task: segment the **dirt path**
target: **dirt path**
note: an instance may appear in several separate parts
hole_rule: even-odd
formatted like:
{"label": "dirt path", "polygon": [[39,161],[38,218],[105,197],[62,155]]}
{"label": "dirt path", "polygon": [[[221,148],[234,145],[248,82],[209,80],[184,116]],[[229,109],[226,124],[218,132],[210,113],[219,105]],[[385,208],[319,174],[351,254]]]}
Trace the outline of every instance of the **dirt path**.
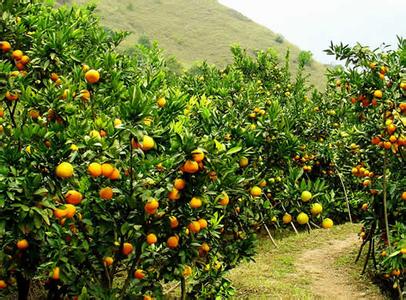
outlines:
{"label": "dirt path", "polygon": [[360,290],[359,287],[353,284],[349,275],[345,271],[345,269],[341,269],[335,265],[335,261],[343,254],[347,253],[349,249],[355,249],[357,242],[357,238],[355,234],[351,234],[348,238],[341,240],[331,240],[329,243],[315,249],[304,251],[299,257],[295,264],[296,269],[310,280],[311,293],[318,299],[378,299],[384,299],[383,297],[367,290]]}

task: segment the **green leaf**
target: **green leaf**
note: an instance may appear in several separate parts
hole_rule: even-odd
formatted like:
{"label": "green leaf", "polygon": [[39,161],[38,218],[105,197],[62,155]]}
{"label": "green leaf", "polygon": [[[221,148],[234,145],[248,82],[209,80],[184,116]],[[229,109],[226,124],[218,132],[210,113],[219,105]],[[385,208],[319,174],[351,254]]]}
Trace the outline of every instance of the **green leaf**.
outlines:
{"label": "green leaf", "polygon": [[235,154],[236,153],[242,150],[242,147],[241,146],[238,146],[234,147],[228,150],[226,154],[229,155]]}

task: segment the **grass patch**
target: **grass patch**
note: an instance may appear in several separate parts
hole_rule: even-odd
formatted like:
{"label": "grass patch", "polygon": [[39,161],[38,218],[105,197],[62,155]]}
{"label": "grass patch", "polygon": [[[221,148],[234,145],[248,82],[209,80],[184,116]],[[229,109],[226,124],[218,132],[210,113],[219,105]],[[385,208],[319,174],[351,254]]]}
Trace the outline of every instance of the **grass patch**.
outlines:
{"label": "grass patch", "polygon": [[[269,299],[270,297],[278,299],[314,299],[310,289],[311,280],[305,276],[297,272],[295,266],[295,262],[304,251],[314,249],[327,244],[333,240],[339,240],[347,238],[350,234],[356,234],[360,228],[360,224],[345,224],[333,227],[331,230],[312,230],[311,234],[305,232],[301,232],[297,235],[291,232],[281,231],[274,232],[279,248],[275,248],[268,237],[265,235],[261,235],[258,249],[258,253],[255,257],[255,262],[244,263],[237,268],[231,271],[229,276],[237,290],[236,298],[243,299]],[[358,246],[346,254],[338,259],[334,264],[338,269],[349,273],[352,281],[362,290],[374,291],[377,295],[380,289],[373,285],[371,281],[360,275],[362,263],[354,264],[354,260],[357,254]]]}

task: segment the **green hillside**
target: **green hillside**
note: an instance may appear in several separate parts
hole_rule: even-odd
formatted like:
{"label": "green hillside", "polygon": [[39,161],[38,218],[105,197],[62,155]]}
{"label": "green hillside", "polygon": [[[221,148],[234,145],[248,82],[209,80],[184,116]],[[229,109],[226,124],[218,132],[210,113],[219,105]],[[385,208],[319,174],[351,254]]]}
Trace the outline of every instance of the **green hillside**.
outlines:
{"label": "green hillside", "polygon": [[[276,34],[270,30],[252,21],[238,12],[220,4],[215,0],[119,0],[115,1],[107,0],[98,0],[97,5],[97,11],[102,18],[103,24],[107,27],[118,30],[124,30],[132,33],[125,41],[123,46],[131,46],[139,41],[141,37],[147,37],[151,40],[156,40],[159,44],[169,55],[173,55],[187,67],[195,62],[204,60],[221,66],[231,61],[230,46],[236,43],[247,49],[259,49],[274,48],[283,57],[290,48],[293,67],[301,50],[285,40],[282,35]],[[319,83],[323,81],[322,76],[325,70],[325,66],[313,60],[307,70],[312,74],[312,82]],[[83,3],[87,0],[65,1],[59,2],[70,2]]]}

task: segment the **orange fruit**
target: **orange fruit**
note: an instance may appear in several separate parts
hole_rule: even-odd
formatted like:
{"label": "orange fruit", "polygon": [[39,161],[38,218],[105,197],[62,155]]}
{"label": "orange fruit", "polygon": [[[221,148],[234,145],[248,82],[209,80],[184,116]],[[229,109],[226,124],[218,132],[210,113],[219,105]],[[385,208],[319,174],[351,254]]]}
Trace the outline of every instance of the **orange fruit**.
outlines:
{"label": "orange fruit", "polygon": [[376,136],[371,139],[371,143],[374,145],[378,145],[380,141],[381,141],[379,137]]}
{"label": "orange fruit", "polygon": [[75,190],[69,190],[65,195],[66,203],[76,205],[80,204],[83,198],[82,194],[79,192]]}
{"label": "orange fruit", "polygon": [[52,272],[52,279],[55,280],[59,280],[60,276],[60,269],[59,267],[55,267]]}
{"label": "orange fruit", "polygon": [[382,91],[380,90],[375,90],[373,94],[375,98],[377,98],[381,99],[383,95]]}
{"label": "orange fruit", "polygon": [[302,212],[297,216],[297,222],[301,225],[307,224],[309,220],[309,218],[307,214]]}
{"label": "orange fruit", "polygon": [[50,75],[51,80],[55,82],[59,79],[59,75],[56,73],[51,73],[51,77]]}
{"label": "orange fruit", "polygon": [[125,242],[124,244],[123,242],[122,251],[121,249],[122,254],[126,255],[127,257],[133,250],[133,245],[131,243]]}
{"label": "orange fruit", "polygon": [[261,187],[260,189],[258,186],[255,186],[251,188],[250,192],[251,196],[255,197],[259,197],[262,193]]}
{"label": "orange fruit", "polygon": [[170,249],[174,249],[178,247],[179,243],[179,237],[177,236],[170,236],[167,240],[167,245]]}
{"label": "orange fruit", "polygon": [[329,218],[325,218],[322,222],[322,228],[327,229],[332,228],[334,224],[332,220]]}
{"label": "orange fruit", "polygon": [[89,70],[85,73],[85,78],[88,83],[93,84],[98,82],[100,78],[100,73],[97,71],[93,69]]}
{"label": "orange fruit", "polygon": [[202,202],[200,198],[194,197],[190,200],[189,204],[191,208],[196,209],[201,207],[202,206]]}
{"label": "orange fruit", "polygon": [[6,99],[10,101],[14,101],[18,100],[19,96],[18,93],[12,93],[8,91],[7,91],[5,95]]}
{"label": "orange fruit", "polygon": [[0,280],[0,289],[4,289],[7,288],[7,284],[4,280]]}
{"label": "orange fruit", "polygon": [[3,52],[4,53],[5,53],[11,50],[11,46],[9,42],[5,41],[1,41],[0,44],[0,48]]}
{"label": "orange fruit", "polygon": [[40,114],[38,110],[33,109],[29,111],[29,115],[33,120],[34,118],[34,120],[39,118]]}
{"label": "orange fruit", "polygon": [[160,97],[157,101],[157,103],[158,107],[163,108],[166,104],[166,99],[164,97]]}
{"label": "orange fruit", "polygon": [[196,233],[200,232],[201,229],[200,224],[198,221],[193,221],[189,224],[188,228],[191,232]]}
{"label": "orange fruit", "polygon": [[241,157],[239,161],[239,164],[241,168],[244,168],[248,166],[249,162],[248,158],[246,157]]}
{"label": "orange fruit", "polygon": [[207,228],[208,224],[208,222],[203,218],[202,218],[198,220],[198,224],[199,222],[200,228],[201,230]]}
{"label": "orange fruit", "polygon": [[64,178],[69,178],[73,176],[73,171],[74,171],[73,167],[70,163],[66,162],[63,162],[57,166],[55,172],[57,177]]}
{"label": "orange fruit", "polygon": [[29,244],[27,240],[25,239],[21,239],[23,240],[19,240],[16,245],[18,246],[16,247],[20,250],[24,250],[28,248],[29,246]]}
{"label": "orange fruit", "polygon": [[396,125],[392,123],[387,126],[387,131],[390,135],[394,133],[395,132],[397,127],[396,126]]}
{"label": "orange fruit", "polygon": [[191,275],[193,271],[191,267],[187,265],[187,266],[184,267],[182,274],[184,277],[187,277]]}
{"label": "orange fruit", "polygon": [[205,252],[209,252],[210,250],[210,246],[205,242],[204,241],[200,247],[201,250]]}
{"label": "orange fruit", "polygon": [[401,273],[399,269],[393,269],[391,273],[392,276],[394,276],[398,277],[400,274]]}
{"label": "orange fruit", "polygon": [[383,147],[388,150],[391,149],[392,144],[388,141],[386,141],[383,143]]}
{"label": "orange fruit", "polygon": [[199,166],[197,162],[195,162],[197,161],[187,160],[183,166],[182,169],[184,172],[192,174],[198,172],[199,170]]}
{"label": "orange fruit", "polygon": [[112,173],[109,177],[110,180],[116,180],[120,179],[120,173],[118,169],[114,168],[113,172]]}
{"label": "orange fruit", "polygon": [[107,256],[109,257],[104,257],[103,260],[103,264],[106,266],[110,266],[112,265],[114,260],[112,259],[114,258]]}
{"label": "orange fruit", "polygon": [[114,171],[114,166],[108,163],[104,163],[101,165],[102,171],[102,175],[108,178],[111,176]]}
{"label": "orange fruit", "polygon": [[23,65],[27,65],[30,61],[30,59],[27,55],[23,55],[20,61]]}
{"label": "orange fruit", "polygon": [[0,110],[0,118],[4,117],[4,111],[1,107]]}
{"label": "orange fruit", "polygon": [[227,193],[226,192],[222,192],[222,194],[219,199],[219,203],[221,206],[225,206],[229,204],[229,197]]}
{"label": "orange fruit", "polygon": [[53,212],[55,217],[59,219],[61,219],[65,217],[67,213],[68,212],[64,209],[55,208]]}
{"label": "orange fruit", "polygon": [[180,198],[180,194],[178,190],[176,188],[172,188],[172,189],[168,194],[168,198],[173,201],[178,200]]}
{"label": "orange fruit", "polygon": [[287,224],[291,222],[292,220],[292,216],[290,215],[291,214],[285,213],[282,219],[284,224]]}
{"label": "orange fruit", "polygon": [[259,183],[259,187],[263,188],[267,186],[267,181],[264,179],[260,181],[262,182]]}
{"label": "orange fruit", "polygon": [[143,136],[143,140],[140,145],[142,150],[145,151],[147,151],[153,149],[155,146],[155,142],[153,138],[149,136],[145,135]]}
{"label": "orange fruit", "polygon": [[[405,112],[406,110],[406,102],[403,102],[399,104],[399,109],[403,112]],[[405,86],[406,87],[406,84],[405,82]],[[406,88],[405,87],[405,90],[406,90]]]}
{"label": "orange fruit", "polygon": [[18,63],[17,61],[15,65],[18,70],[21,71],[24,69],[25,65],[19,61]]}
{"label": "orange fruit", "polygon": [[143,298],[143,300],[153,300],[153,298],[152,297],[148,295],[144,295]]}
{"label": "orange fruit", "polygon": [[153,233],[151,233],[147,235],[146,240],[149,245],[155,244],[157,241],[157,236]]}
{"label": "orange fruit", "polygon": [[397,140],[396,136],[392,135],[391,135],[389,139],[390,142],[392,143],[396,143],[397,141]]}
{"label": "orange fruit", "polygon": [[186,181],[185,180],[181,178],[176,178],[178,179],[175,179],[174,183],[174,187],[178,190],[182,190],[184,189],[186,185]]}
{"label": "orange fruit", "polygon": [[401,195],[401,199],[405,201],[406,201],[406,191],[404,191]]}
{"label": "orange fruit", "polygon": [[203,151],[201,149],[197,149],[193,151],[192,152],[192,159],[196,162],[198,163],[203,161],[205,156]]}
{"label": "orange fruit", "polygon": [[88,173],[93,177],[98,177],[98,176],[102,175],[102,168],[101,164],[94,162],[88,166]]}
{"label": "orange fruit", "polygon": [[89,91],[85,89],[86,90],[81,90],[80,92],[80,96],[81,100],[85,101],[89,101],[91,96],[90,91]]}
{"label": "orange fruit", "polygon": [[23,52],[20,50],[14,50],[12,53],[12,58],[17,61],[20,61],[21,60],[23,56]]}
{"label": "orange fruit", "polygon": [[100,188],[99,194],[100,198],[104,199],[105,200],[111,200],[113,196],[113,191],[111,187],[105,187],[101,189]]}
{"label": "orange fruit", "polygon": [[173,229],[178,227],[179,225],[179,223],[176,217],[174,216],[170,216],[169,219],[170,223],[170,227]]}
{"label": "orange fruit", "polygon": [[134,273],[134,278],[141,280],[142,279],[145,277],[145,274],[143,270],[141,269],[137,269]]}
{"label": "orange fruit", "polygon": [[76,207],[74,205],[70,204],[65,204],[66,216],[65,214],[66,218],[73,218],[74,214],[75,216],[76,211]]}
{"label": "orange fruit", "polygon": [[151,199],[145,204],[144,209],[147,214],[155,214],[159,206],[159,204],[158,200],[154,199]]}

